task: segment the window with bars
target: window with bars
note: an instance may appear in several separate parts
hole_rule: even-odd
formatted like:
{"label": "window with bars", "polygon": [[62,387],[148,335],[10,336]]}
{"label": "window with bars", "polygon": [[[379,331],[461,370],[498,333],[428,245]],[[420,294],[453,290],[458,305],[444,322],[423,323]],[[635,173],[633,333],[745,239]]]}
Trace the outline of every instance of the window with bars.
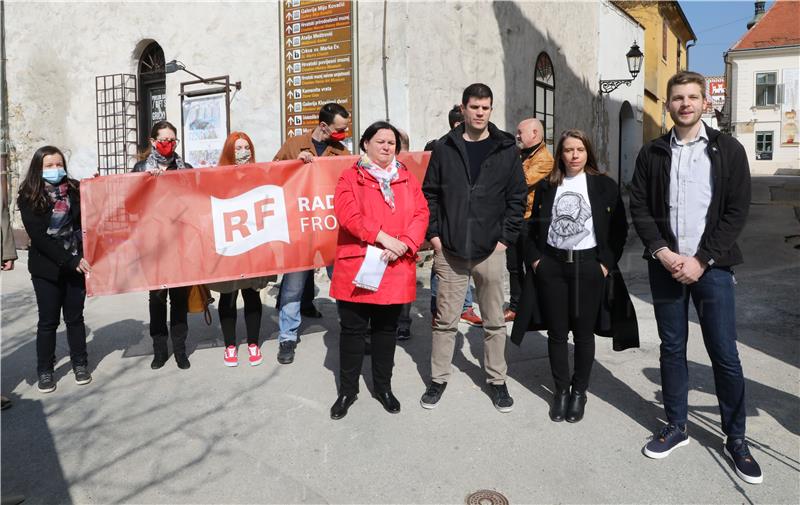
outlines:
{"label": "window with bars", "polygon": [[136,76],[131,74],[113,74],[96,77],[97,134],[98,172],[102,175],[128,172],[136,162],[137,146],[137,83]]}
{"label": "window with bars", "polygon": [[541,52],[537,58],[535,74],[534,116],[542,122],[544,127],[544,140],[551,152],[553,151],[554,137],[554,92],[555,88],[554,71],[551,60],[545,52]]}

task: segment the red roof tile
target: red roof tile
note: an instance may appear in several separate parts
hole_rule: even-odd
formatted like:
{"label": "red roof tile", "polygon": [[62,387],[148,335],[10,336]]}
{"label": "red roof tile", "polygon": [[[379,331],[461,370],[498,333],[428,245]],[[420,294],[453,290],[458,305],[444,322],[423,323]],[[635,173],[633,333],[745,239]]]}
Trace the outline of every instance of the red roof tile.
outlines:
{"label": "red roof tile", "polygon": [[765,14],[759,22],[754,26],[733,46],[731,50],[759,49],[779,46],[800,45],[800,1],[794,0],[777,0]]}

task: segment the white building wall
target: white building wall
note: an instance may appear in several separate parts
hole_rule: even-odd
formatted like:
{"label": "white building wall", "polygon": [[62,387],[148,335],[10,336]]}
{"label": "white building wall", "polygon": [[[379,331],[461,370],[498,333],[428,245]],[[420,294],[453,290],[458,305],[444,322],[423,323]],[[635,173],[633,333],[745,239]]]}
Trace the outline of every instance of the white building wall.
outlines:
{"label": "white building wall", "polygon": [[[776,170],[783,168],[800,169],[800,147],[794,146],[781,147],[781,104],[765,107],[756,107],[756,74],[763,72],[776,72],[778,85],[783,82],[783,69],[800,69],[800,46],[788,49],[773,49],[758,51],[731,52],[728,56],[732,68],[731,99],[731,123],[734,136],[742,143],[747,153],[751,172],[755,174],[774,174]],[[756,160],[756,133],[760,131],[773,131],[773,160]]]}
{"label": "white building wall", "polygon": [[[6,1],[6,38],[13,193],[35,149],[45,144],[57,145],[67,152],[70,171],[78,177],[92,176],[97,166],[95,76],[122,73],[136,74],[139,54],[150,40],[160,43],[167,61],[178,58],[190,70],[205,77],[230,74],[231,80],[243,82],[231,105],[231,130],[245,130],[254,140],[259,161],[269,160],[280,146],[280,23],[278,2],[156,3],[101,2],[97,3]],[[608,107],[625,98],[635,107],[641,76],[631,88],[621,88],[605,104],[605,114],[598,114],[597,78],[627,73],[624,56],[633,40],[644,40],[631,21],[615,13],[608,3],[476,2],[419,2],[389,1],[387,14],[388,118],[409,133],[414,151],[447,132],[447,111],[459,101],[464,86],[480,80],[493,88],[495,99],[492,119],[500,128],[513,132],[520,120],[533,115],[534,67],[539,52],[548,52],[555,70],[555,136],[565,129],[577,127],[590,132],[616,132],[617,110]],[[357,2],[357,101],[360,130],[386,115],[381,67],[383,1]],[[184,71],[166,75],[167,119],[180,128],[179,82],[195,79]],[[597,148],[605,166],[613,163],[616,141],[601,134]],[[607,69],[598,70],[598,62],[607,55],[612,56]],[[598,129],[598,121],[609,121],[608,128]]]}
{"label": "white building wall", "polygon": [[[642,138],[644,82],[643,65],[642,70],[629,86],[623,85],[609,94],[603,94],[600,110],[601,118],[599,122],[598,142],[607,146],[604,150],[606,157],[598,160],[612,177],[619,178],[620,156],[620,110],[625,102],[629,103],[634,113],[634,122],[629,132],[636,135],[634,143],[625,143],[629,148],[625,162],[630,164],[636,159],[632,151],[638,151],[642,144]],[[631,79],[625,56],[635,41],[644,55],[645,51],[644,28],[638,23],[608,1],[603,1],[596,4],[599,13],[597,55],[598,61],[597,80]]]}

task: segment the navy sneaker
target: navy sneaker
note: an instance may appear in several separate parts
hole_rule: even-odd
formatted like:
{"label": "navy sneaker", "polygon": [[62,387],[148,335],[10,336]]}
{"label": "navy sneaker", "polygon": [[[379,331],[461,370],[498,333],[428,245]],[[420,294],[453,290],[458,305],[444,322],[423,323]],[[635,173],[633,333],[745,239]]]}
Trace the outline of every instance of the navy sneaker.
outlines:
{"label": "navy sneaker", "polygon": [[676,424],[668,424],[652,437],[652,439],[643,447],[643,453],[648,457],[655,459],[659,459],[666,458],[675,449],[689,444],[689,438],[685,428],[681,429]]}
{"label": "navy sneaker", "polygon": [[38,391],[42,393],[49,393],[55,391],[56,387],[56,382],[52,371],[40,373],[38,379]]}
{"label": "navy sneaker", "polygon": [[763,476],[760,467],[750,453],[747,442],[743,439],[730,439],[724,444],[723,452],[734,464],[737,475],[746,482],[752,484],[759,484],[763,482]]}
{"label": "navy sneaker", "polygon": [[421,398],[420,403],[423,408],[432,409],[436,407],[448,383],[441,383],[431,382],[431,383]]}
{"label": "navy sneaker", "polygon": [[490,384],[492,401],[497,410],[502,413],[507,413],[512,411],[514,402],[511,396],[509,395],[507,387],[505,383],[501,384]]}

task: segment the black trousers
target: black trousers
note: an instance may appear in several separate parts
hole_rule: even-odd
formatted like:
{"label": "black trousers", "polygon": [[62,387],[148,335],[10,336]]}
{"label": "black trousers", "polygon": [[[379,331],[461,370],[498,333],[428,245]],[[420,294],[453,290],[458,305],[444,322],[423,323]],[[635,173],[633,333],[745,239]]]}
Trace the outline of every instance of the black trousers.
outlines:
{"label": "black trousers", "polygon": [[509,276],[509,283],[510,297],[508,309],[512,311],[517,312],[519,301],[522,291],[522,287],[526,271],[524,264],[525,254],[524,250],[527,237],[528,223],[523,222],[517,242],[510,247],[506,249],[506,265]]}
{"label": "black trousers", "polygon": [[341,328],[339,345],[340,355],[340,395],[356,395],[359,390],[359,380],[364,356],[365,340],[371,327],[371,353],[373,384],[375,392],[391,391],[391,379],[393,370],[397,321],[402,305],[380,305],[337,301]]}
{"label": "black trousers", "polygon": [[[262,313],[262,305],[260,296],[258,291],[250,288],[240,290],[244,301],[244,316],[247,335],[247,345],[254,344],[258,345]],[[228,293],[222,293],[219,300],[218,309],[221,327],[226,347],[236,345],[237,302],[239,290]]]}
{"label": "black trousers", "polygon": [[[185,344],[188,333],[188,325],[187,320],[189,287],[179,287],[166,289],[150,291],[149,296],[150,328],[150,334],[153,339],[154,352],[164,354],[168,353],[167,344],[167,336],[171,335],[174,353],[185,353]],[[167,327],[167,305],[168,297],[170,302],[169,319],[169,331]]]}
{"label": "black trousers", "polygon": [[[595,257],[573,263],[566,263],[544,254],[536,270],[537,289],[548,331],[548,345],[549,359],[556,389],[567,390],[571,384],[575,390],[582,392],[587,391],[592,366],[594,362],[595,346],[594,328],[603,296],[604,280],[600,263]],[[574,375],[570,378],[569,371],[569,355],[567,342],[569,330],[572,330],[574,343]]]}
{"label": "black trousers", "polygon": [[88,359],[86,340],[86,331],[83,312],[86,293],[84,275],[69,273],[61,274],[57,282],[39,277],[32,276],[32,282],[37,302],[38,316],[36,347],[37,351],[37,373],[53,372],[55,363],[56,332],[60,322],[62,311],[66,327],[67,337],[72,365],[88,365]]}

